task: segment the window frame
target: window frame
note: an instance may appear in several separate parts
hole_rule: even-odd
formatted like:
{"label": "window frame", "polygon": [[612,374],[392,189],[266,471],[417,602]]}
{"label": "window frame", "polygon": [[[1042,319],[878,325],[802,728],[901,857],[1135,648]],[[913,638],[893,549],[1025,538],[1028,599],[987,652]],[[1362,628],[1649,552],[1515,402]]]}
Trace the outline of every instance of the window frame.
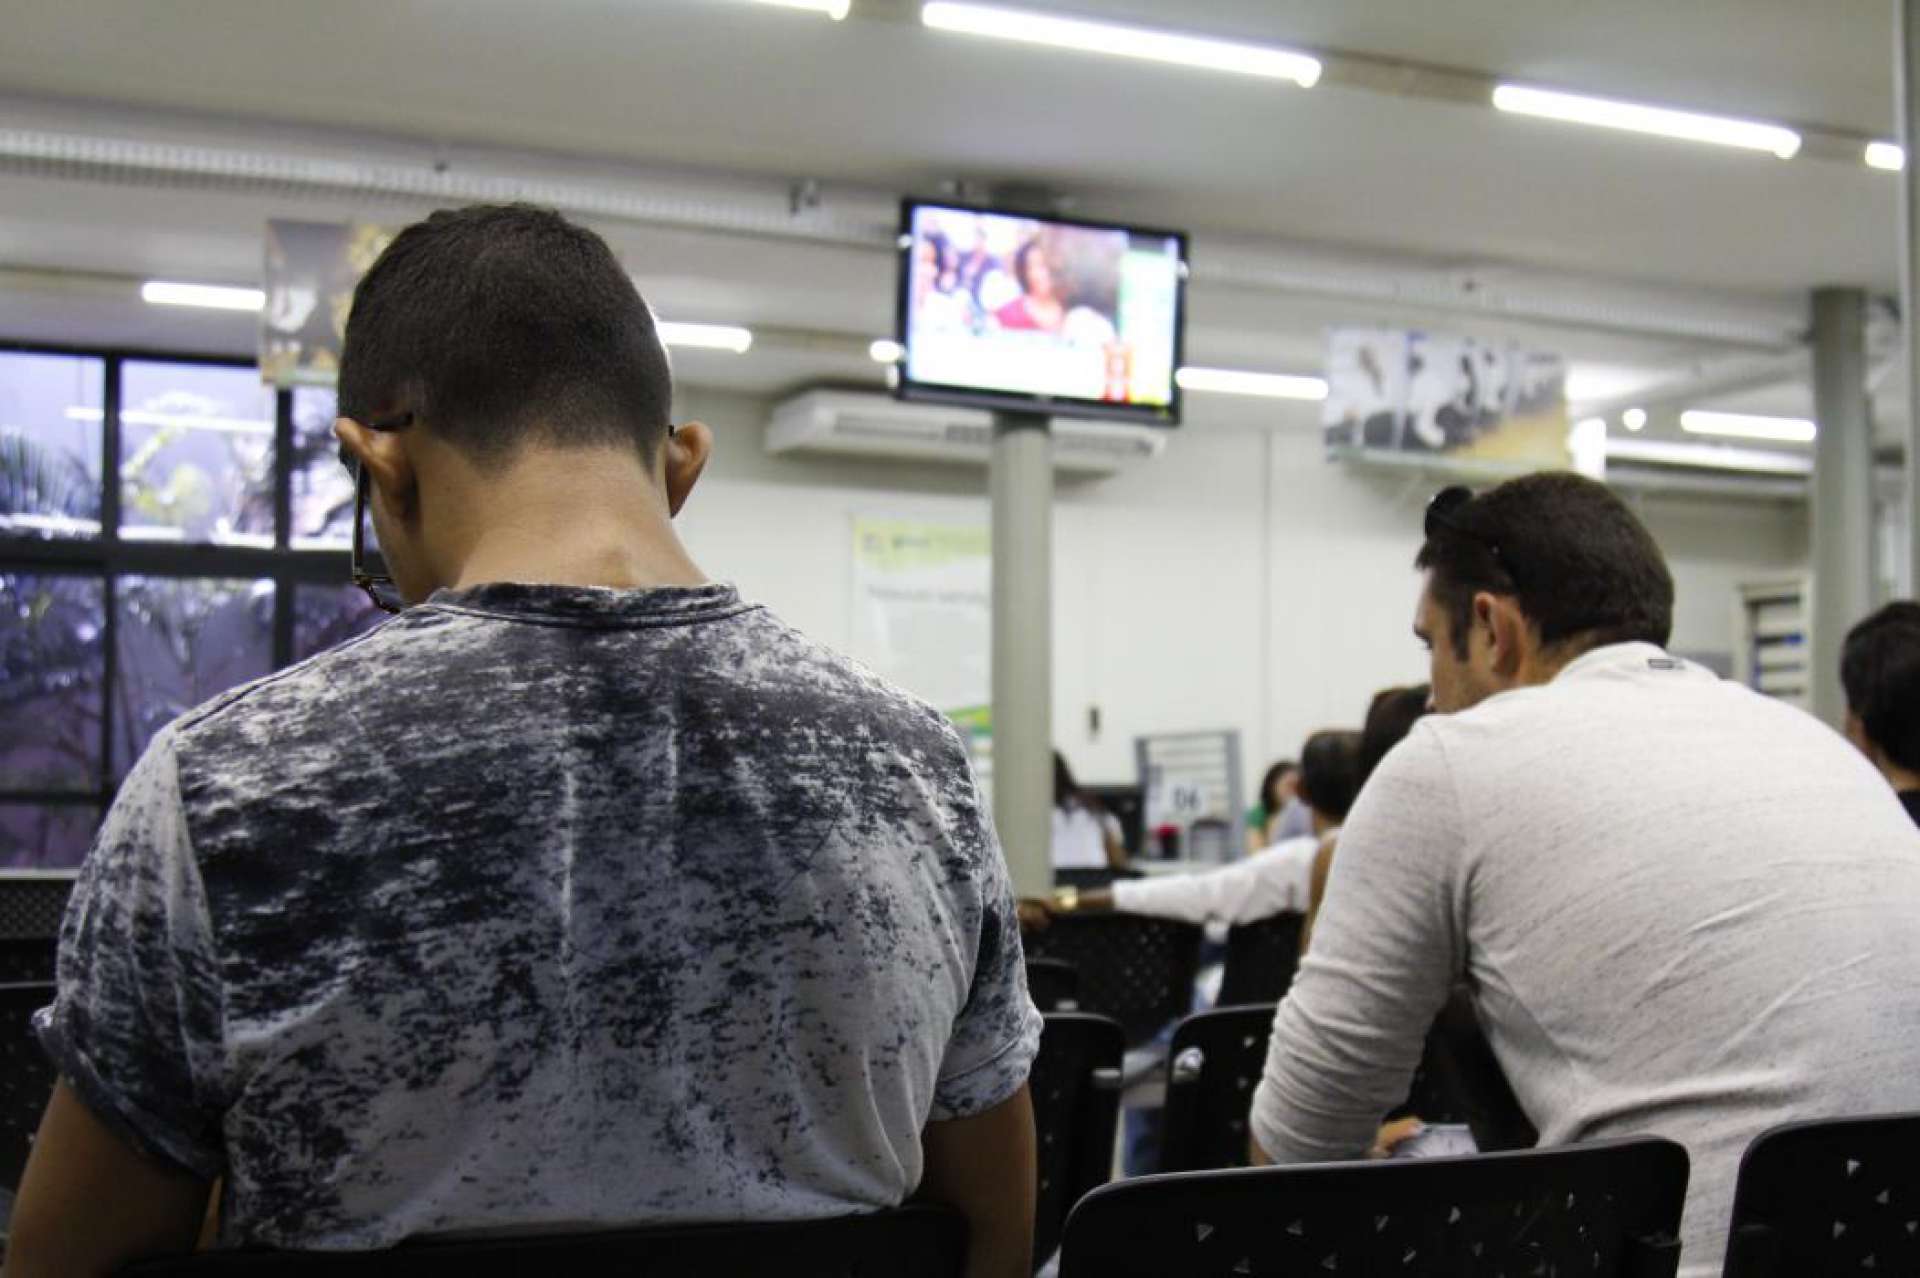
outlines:
{"label": "window frame", "polygon": [[[122,370],[128,362],[157,362],[258,370],[257,362],[244,358],[178,351],[0,340],[0,353],[83,357],[103,360],[101,533],[98,538],[39,538],[0,531],[0,572],[91,577],[102,581],[104,594],[100,785],[96,790],[39,790],[0,784],[0,804],[93,808],[104,818],[120,785],[113,766],[114,705],[118,682],[117,583],[126,576],[271,579],[275,589],[270,669],[276,672],[294,663],[295,591],[301,587],[351,586],[350,555],[346,549],[293,548],[290,543],[292,516],[293,390],[283,387],[274,389],[274,543],[272,547],[122,539],[120,481]],[[75,876],[78,869],[0,869],[0,880]]]}

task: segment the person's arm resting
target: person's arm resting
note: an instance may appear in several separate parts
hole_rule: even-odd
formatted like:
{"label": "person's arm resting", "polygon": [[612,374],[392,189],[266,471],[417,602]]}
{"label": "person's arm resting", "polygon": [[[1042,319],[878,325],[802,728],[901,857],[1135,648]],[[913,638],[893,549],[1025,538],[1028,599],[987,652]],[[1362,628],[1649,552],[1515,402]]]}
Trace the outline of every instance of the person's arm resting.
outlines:
{"label": "person's arm resting", "polygon": [[1362,1158],[1373,1147],[1383,1115],[1405,1098],[1429,1029],[1464,961],[1464,940],[1457,925],[1453,893],[1463,834],[1454,789],[1437,736],[1422,726],[1376,772],[1342,832],[1311,949],[1288,996],[1277,1012],[1265,1075],[1254,1096],[1250,1125],[1255,1160],[1285,1163]]}
{"label": "person's arm resting", "polygon": [[1295,885],[1305,881],[1303,858],[1312,854],[1288,842],[1217,869],[1132,880],[1119,880],[1111,885],[1112,908],[1121,912],[1173,919],[1199,924],[1217,920],[1230,924],[1245,923],[1304,908],[1305,903]]}
{"label": "person's arm resting", "polygon": [[69,1278],[111,1275],[135,1259],[192,1251],[208,1206],[210,1182],[181,1169],[172,1168],[137,1152],[95,1116],[65,1082],[56,1087],[41,1124],[12,1217],[5,1278]]}
{"label": "person's arm resting", "polygon": [[1037,1161],[1034,1119],[1028,1088],[1023,1084],[1011,1098],[977,1116],[929,1123],[923,1132],[924,1174],[916,1199],[953,1207],[967,1220],[970,1234],[966,1278],[1024,1278],[1031,1272],[1037,1173]]}

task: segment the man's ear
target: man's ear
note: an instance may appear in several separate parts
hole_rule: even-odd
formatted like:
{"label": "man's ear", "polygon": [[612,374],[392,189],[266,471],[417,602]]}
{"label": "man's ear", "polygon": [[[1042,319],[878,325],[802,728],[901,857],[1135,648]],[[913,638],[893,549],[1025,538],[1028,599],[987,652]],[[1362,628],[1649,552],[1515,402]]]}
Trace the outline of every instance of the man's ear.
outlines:
{"label": "man's ear", "polygon": [[373,486],[381,492],[385,509],[396,512],[405,511],[412,498],[416,482],[412,459],[398,432],[373,430],[350,417],[338,417],[334,424],[334,433],[345,451],[365,469]]}
{"label": "man's ear", "polygon": [[1516,678],[1523,667],[1533,646],[1533,638],[1525,618],[1514,598],[1482,591],[1474,596],[1472,610],[1475,627],[1484,627],[1488,637],[1493,672],[1503,678]]}
{"label": "man's ear", "polygon": [[713,437],[709,428],[697,420],[677,426],[662,443],[664,479],[669,505],[670,516],[677,516],[704,470],[712,451]]}

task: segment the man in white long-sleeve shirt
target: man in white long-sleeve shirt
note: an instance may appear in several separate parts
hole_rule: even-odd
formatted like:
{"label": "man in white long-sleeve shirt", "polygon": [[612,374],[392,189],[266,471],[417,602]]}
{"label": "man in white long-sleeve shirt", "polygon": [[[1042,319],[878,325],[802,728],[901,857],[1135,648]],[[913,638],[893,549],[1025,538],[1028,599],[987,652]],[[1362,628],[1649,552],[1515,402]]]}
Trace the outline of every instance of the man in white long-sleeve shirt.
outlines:
{"label": "man in white long-sleeve shirt", "polygon": [[1110,889],[1076,893],[1074,908],[1089,911],[1110,910],[1201,923],[1242,924],[1289,912],[1307,912],[1314,860],[1324,838],[1337,832],[1358,790],[1359,734],[1349,731],[1323,731],[1309,738],[1301,755],[1300,798],[1311,814],[1311,834],[1286,840],[1221,868],[1114,882]]}
{"label": "man in white long-sleeve shirt", "polygon": [[1428,1027],[1455,979],[1468,980],[1493,1049],[1544,1144],[1648,1133],[1682,1141],[1692,1156],[1683,1274],[1718,1273],[1740,1153],[1764,1129],[1785,1121],[1920,1108],[1920,835],[1871,766],[1816,719],[1668,655],[1673,583],[1652,537],[1605,487],[1571,475],[1537,475],[1473,496],[1462,488],[1443,492],[1428,510],[1417,633],[1431,648],[1436,709],[1375,772],[1345,827],[1311,951],[1279,1015],[1251,1123],[1260,1152],[1287,1163],[1363,1156],[1383,1114],[1405,1095]]}

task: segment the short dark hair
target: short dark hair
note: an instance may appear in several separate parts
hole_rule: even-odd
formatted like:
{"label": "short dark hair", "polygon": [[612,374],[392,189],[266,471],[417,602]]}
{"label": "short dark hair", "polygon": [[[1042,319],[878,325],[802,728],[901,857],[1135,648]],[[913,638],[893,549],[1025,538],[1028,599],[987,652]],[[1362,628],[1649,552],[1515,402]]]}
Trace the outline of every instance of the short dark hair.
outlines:
{"label": "short dark hair", "polygon": [[402,230],[356,286],[338,374],[339,413],[363,422],[408,411],[483,466],[498,466],[533,439],[558,447],[634,445],[648,459],[667,429],[673,394],[670,367],[646,304],[602,237],[547,209],[517,204],[443,210]]}
{"label": "short dark hair", "polygon": [[1891,603],[1853,627],[1843,645],[1840,674],[1851,712],[1860,718],[1867,738],[1900,768],[1920,772],[1920,604],[1910,600]]}
{"label": "short dark hair", "polygon": [[1357,796],[1359,785],[1358,772],[1359,734],[1351,731],[1322,731],[1310,736],[1302,750],[1300,791],[1302,800],[1315,810],[1328,817],[1344,820]]}
{"label": "short dark hair", "polygon": [[1363,726],[1358,753],[1358,785],[1363,788],[1386,755],[1410,733],[1416,722],[1428,712],[1431,696],[1430,685],[1421,685],[1384,689],[1373,698]]}
{"label": "short dark hair", "polygon": [[1432,527],[1415,560],[1415,567],[1430,572],[1432,595],[1449,617],[1456,654],[1466,655],[1474,594],[1483,591],[1514,597],[1547,646],[1578,640],[1583,649],[1636,640],[1665,646],[1671,636],[1674,587],[1671,574],[1652,535],[1619,498],[1602,483],[1568,472],[1544,472],[1511,480],[1450,509],[1444,522]]}

